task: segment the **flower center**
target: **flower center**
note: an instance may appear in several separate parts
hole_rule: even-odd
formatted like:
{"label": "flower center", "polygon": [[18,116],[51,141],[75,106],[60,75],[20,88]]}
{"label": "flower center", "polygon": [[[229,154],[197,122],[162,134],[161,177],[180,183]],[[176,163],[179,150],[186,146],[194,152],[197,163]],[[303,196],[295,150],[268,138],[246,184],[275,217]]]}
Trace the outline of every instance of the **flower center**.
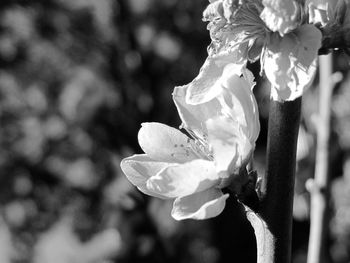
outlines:
{"label": "flower center", "polygon": [[209,160],[213,161],[213,155],[208,143],[206,139],[208,137],[204,133],[203,138],[202,138],[195,133],[195,132],[188,128],[184,127],[179,127],[185,129],[186,131],[190,136],[188,139],[188,142],[190,146],[193,151],[198,157],[202,159]]}

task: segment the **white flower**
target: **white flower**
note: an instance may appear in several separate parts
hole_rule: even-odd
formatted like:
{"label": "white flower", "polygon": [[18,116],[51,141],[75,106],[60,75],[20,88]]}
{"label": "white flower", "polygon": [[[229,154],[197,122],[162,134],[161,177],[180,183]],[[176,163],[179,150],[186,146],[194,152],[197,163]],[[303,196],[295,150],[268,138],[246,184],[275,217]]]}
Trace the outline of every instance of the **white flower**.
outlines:
{"label": "white flower", "polygon": [[[218,172],[224,177],[228,176],[227,172],[241,167],[253,149],[260,130],[257,105],[252,90],[255,84],[253,76],[251,72],[243,67],[230,63],[224,67],[221,75],[209,89],[215,89],[217,95],[210,100],[196,105],[187,103],[186,96],[193,91],[193,83],[188,84],[180,87],[176,87],[173,94],[174,100],[184,127],[197,138],[202,141],[208,142],[213,151],[214,159]],[[200,85],[196,86],[199,95],[208,92],[208,88]],[[236,142],[240,148],[236,148],[228,144],[231,139]],[[231,161],[234,155],[236,155],[235,162]],[[222,158],[214,158],[222,153]],[[234,151],[239,151],[238,155]],[[237,142],[245,142],[240,144]]]}
{"label": "white flower", "polygon": [[[188,131],[189,137],[178,130],[159,123],[144,123],[139,132],[139,143],[145,154],[137,154],[122,160],[121,167],[128,179],[144,193],[156,197],[175,200],[173,204],[172,216],[177,220],[190,218],[195,219],[204,219],[214,217],[221,213],[224,208],[226,200],[229,195],[222,193],[221,189],[230,184],[237,174],[238,170],[247,163],[255,146],[255,142],[259,132],[259,127],[257,107],[251,89],[251,84],[242,77],[236,75],[236,73],[225,68],[223,75],[226,80],[222,82],[222,92],[216,97],[206,103],[195,105],[189,105],[184,101],[188,86],[179,87],[175,88],[173,96],[183,122],[183,127]],[[236,87],[232,85],[241,85]]]}
{"label": "white flower", "polygon": [[149,195],[165,199],[170,199],[175,198],[173,206],[172,215],[176,220],[180,220],[188,218],[199,219],[206,219],[217,215],[223,211],[228,194],[223,194],[219,188],[220,178],[216,172],[212,161],[212,157],[205,152],[198,143],[178,130],[159,123],[144,123],[139,132],[139,144],[146,154],[137,154],[123,160],[121,164],[121,168],[131,183],[135,185],[142,192]]}
{"label": "white flower", "polygon": [[[271,94],[274,100],[284,101],[293,100],[302,95],[304,91],[311,83],[315,74],[318,50],[321,46],[322,33],[313,24],[303,24],[305,15],[300,3],[290,0],[265,0],[261,1],[245,0],[240,1],[219,0],[210,4],[204,14],[205,20],[210,22],[208,26],[212,39],[209,56],[202,68],[203,72],[209,65],[208,61],[224,61],[224,55],[233,62],[237,62],[242,66],[248,61],[261,60],[261,66],[272,85]],[[206,97],[210,97],[216,92],[211,88],[207,94],[200,93],[200,98],[197,90],[192,88],[188,95],[188,103],[197,104],[195,97],[202,101]],[[201,80],[201,73],[197,76]]]}

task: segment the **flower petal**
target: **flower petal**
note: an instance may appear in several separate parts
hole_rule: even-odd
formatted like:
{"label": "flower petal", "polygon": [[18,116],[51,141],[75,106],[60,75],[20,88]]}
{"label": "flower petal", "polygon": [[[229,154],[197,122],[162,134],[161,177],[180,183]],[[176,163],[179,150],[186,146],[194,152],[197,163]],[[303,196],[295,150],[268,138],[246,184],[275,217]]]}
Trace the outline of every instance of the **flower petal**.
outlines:
{"label": "flower petal", "polygon": [[253,74],[247,69],[243,68],[242,71],[243,76],[232,74],[228,65],[225,69],[223,76],[223,85],[225,88],[222,93],[222,96],[218,97],[219,101],[221,102],[222,108],[222,112],[231,117],[234,121],[238,123],[245,132],[250,140],[254,142],[257,139],[260,129],[258,108],[252,89],[255,84]]}
{"label": "flower petal", "polygon": [[[326,26],[331,20],[333,24],[334,23],[339,23],[338,21],[342,20],[344,15],[344,10],[346,10],[347,1],[331,0],[305,0],[305,6],[308,9],[309,23],[317,24],[320,23],[322,27]],[[345,15],[345,19],[349,17],[349,15]],[[342,25],[347,24],[343,20]]]}
{"label": "flower petal", "polygon": [[232,121],[231,119],[223,117],[212,119],[207,122],[208,134],[208,139],[209,143],[212,147],[213,151],[215,165],[218,173],[221,178],[227,178],[232,174],[238,172],[242,165],[247,163],[252,152],[255,146],[255,141],[251,142],[243,131],[240,127],[238,123]]}
{"label": "flower petal", "polygon": [[229,194],[223,194],[220,189],[214,188],[210,188],[210,189],[187,196],[178,198],[174,201],[173,208],[171,214],[175,220],[194,219],[200,220],[214,217],[220,214],[223,210],[225,206],[227,198],[229,197]]}
{"label": "flower petal", "polygon": [[[220,91],[221,83],[221,77],[224,69],[226,65],[233,62],[238,61],[237,56],[238,51],[236,52],[223,52],[217,55],[209,56],[203,65],[198,75],[192,82],[188,84],[188,91],[186,97],[186,102],[194,105],[202,103],[207,102],[217,96]],[[236,64],[237,69],[240,71],[240,68],[244,66],[243,61],[242,64]]]}
{"label": "flower petal", "polygon": [[184,126],[194,132],[199,137],[203,139],[207,134],[207,129],[205,125],[206,120],[224,115],[229,115],[243,127],[249,134],[249,138],[255,141],[259,132],[259,124],[257,103],[253,94],[252,89],[255,84],[253,74],[247,69],[231,63],[226,65],[221,76],[221,86],[217,88],[219,92],[217,96],[210,101],[194,105],[186,103],[185,98],[184,98],[189,89],[188,84],[187,86],[177,87],[174,89],[173,98]]}
{"label": "flower petal", "polygon": [[327,2],[335,2],[337,1],[317,0],[306,0],[305,5],[307,7],[308,11],[309,23],[316,24],[320,24],[324,27],[329,21],[329,4],[331,4]]}
{"label": "flower petal", "polygon": [[141,147],[146,154],[153,159],[161,161],[178,163],[182,163],[196,159],[198,159],[198,155],[193,149],[190,138],[178,130],[176,129],[160,123],[153,123],[143,123],[141,128],[138,134],[138,140]]}
{"label": "flower petal", "polygon": [[134,185],[142,192],[149,195],[154,196],[161,198],[165,198],[164,197],[150,191],[146,187],[146,182],[150,177],[155,175],[165,168],[172,164],[170,163],[155,161],[145,154],[137,154],[124,159],[121,162],[121,168],[124,173],[129,181]]}
{"label": "flower petal", "polygon": [[293,100],[302,95],[304,90],[311,84],[316,71],[316,63],[318,51],[321,45],[321,41],[322,33],[313,25],[303,25],[292,33],[286,35],[282,38],[277,35],[273,35],[266,48],[263,60],[264,69],[267,77],[272,85],[271,95],[273,99],[282,101],[287,100]]}
{"label": "flower petal", "polygon": [[213,99],[207,102],[195,105],[190,104],[186,103],[185,98],[189,85],[179,87],[175,87],[173,94],[173,99],[178,111],[180,117],[184,126],[194,132],[199,138],[204,139],[207,134],[207,129],[203,124],[209,119],[219,115],[222,109],[222,107],[217,99]]}
{"label": "flower petal", "polygon": [[147,188],[151,191],[157,193],[166,197],[176,197],[189,195],[199,191],[202,191],[211,187],[219,183],[219,178],[215,170],[214,164],[212,161],[200,160],[194,160],[194,161],[183,164],[175,165],[167,167],[160,172],[156,176],[152,176],[147,182]]}
{"label": "flower petal", "polygon": [[297,27],[300,23],[300,17],[299,13],[300,11],[297,3],[293,0],[263,0],[262,2],[265,7],[260,16],[263,21],[264,21],[268,28],[274,32],[279,32],[281,36],[291,31]]}

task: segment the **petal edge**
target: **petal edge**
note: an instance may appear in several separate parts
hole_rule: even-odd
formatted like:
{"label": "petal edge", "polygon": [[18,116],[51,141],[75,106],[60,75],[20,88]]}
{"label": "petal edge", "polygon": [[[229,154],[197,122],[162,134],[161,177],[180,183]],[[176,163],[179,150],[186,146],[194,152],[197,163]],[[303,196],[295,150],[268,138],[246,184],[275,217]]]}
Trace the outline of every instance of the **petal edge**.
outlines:
{"label": "petal edge", "polygon": [[186,197],[178,198],[174,201],[173,208],[171,214],[175,220],[194,219],[200,220],[207,219],[214,217],[220,214],[223,210],[225,206],[227,198],[229,197],[229,194],[223,194],[220,189],[214,188],[207,189],[208,190],[191,195]]}

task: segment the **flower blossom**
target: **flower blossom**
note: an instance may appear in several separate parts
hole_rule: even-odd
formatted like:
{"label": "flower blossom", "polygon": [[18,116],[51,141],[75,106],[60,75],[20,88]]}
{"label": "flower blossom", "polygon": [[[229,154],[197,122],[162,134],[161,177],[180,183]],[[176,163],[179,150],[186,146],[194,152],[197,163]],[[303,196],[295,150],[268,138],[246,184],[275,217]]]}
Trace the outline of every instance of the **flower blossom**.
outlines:
{"label": "flower blossom", "polygon": [[229,194],[224,194],[221,189],[231,184],[238,176],[239,170],[247,164],[254,149],[259,130],[259,126],[257,106],[251,89],[253,84],[250,80],[246,80],[242,72],[235,71],[234,65],[229,64],[223,71],[222,77],[220,78],[221,92],[212,99],[204,103],[196,105],[189,105],[185,101],[188,85],[174,88],[173,98],[183,123],[182,127],[187,131],[187,135],[176,129],[160,123],[143,123],[138,135],[139,143],[145,154],[137,154],[122,160],[121,167],[128,179],[133,184],[142,192],[149,195],[165,199],[174,199],[171,215],[177,220],[188,219],[205,219],[217,216],[222,212]]}
{"label": "flower blossom", "polygon": [[302,8],[301,4],[294,0],[263,0],[262,3],[264,6],[264,8],[260,15],[261,18],[269,29],[274,32],[278,32],[282,36],[287,33],[297,28],[301,24],[303,16]]}
{"label": "flower blossom", "polygon": [[[274,100],[284,101],[293,100],[302,95],[303,91],[310,85],[316,71],[317,54],[321,44],[321,32],[314,24],[305,24],[305,11],[299,1],[287,0],[265,0],[261,1],[251,0],[217,0],[211,2],[203,14],[204,20],[209,22],[208,27],[212,39],[212,43],[209,48],[209,56],[207,60],[212,60],[218,57],[229,56],[234,56],[240,65],[244,65],[248,61],[255,61],[260,58],[262,69],[271,83],[271,95]],[[203,72],[208,65],[207,61],[203,66]],[[195,101],[188,99],[188,103],[195,104]],[[188,97],[192,96],[191,92]]]}

